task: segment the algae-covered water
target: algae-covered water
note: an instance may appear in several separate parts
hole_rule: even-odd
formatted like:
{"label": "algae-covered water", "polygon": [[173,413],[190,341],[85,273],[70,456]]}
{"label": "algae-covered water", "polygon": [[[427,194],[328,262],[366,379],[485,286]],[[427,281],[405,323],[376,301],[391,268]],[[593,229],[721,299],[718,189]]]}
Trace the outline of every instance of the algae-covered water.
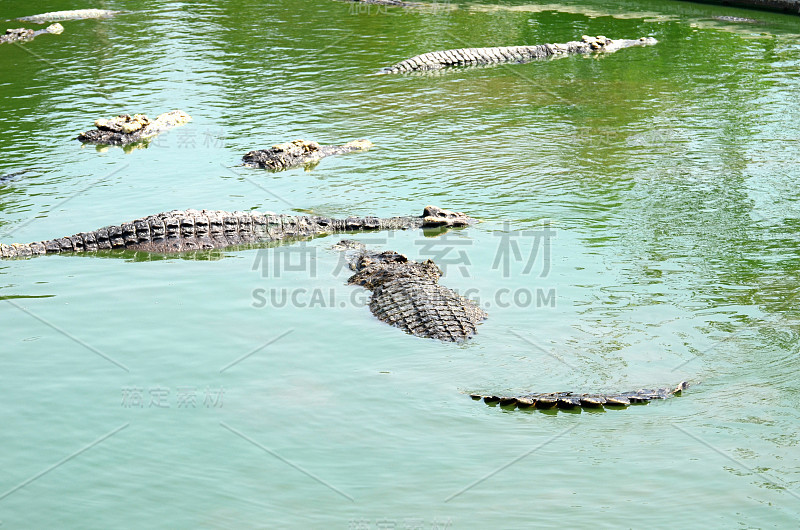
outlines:
{"label": "algae-covered water", "polygon": [[[2,3],[0,19],[84,6],[127,11],[113,19],[64,21],[65,33],[0,48],[0,175],[34,169],[0,184],[0,242],[28,242],[72,234],[170,209],[264,210],[338,215],[417,215],[426,204],[465,211],[483,222],[442,236],[412,232],[361,235],[369,245],[436,260],[446,271],[442,282],[480,301],[490,315],[475,338],[460,346],[412,337],[377,321],[365,306],[366,292],[350,285],[331,236],[293,245],[205,253],[169,259],[132,253],[0,261],[0,518],[3,528],[290,528],[751,527],[795,527],[800,517],[800,294],[800,112],[800,18],[673,1],[606,1],[442,3],[421,10],[364,6],[329,0],[224,1],[218,2]],[[660,43],[603,57],[577,57],[421,76],[373,76],[378,69],[419,53],[448,48],[566,42],[584,34],[631,38],[654,36]],[[505,410],[469,400],[466,392],[597,391],[673,385],[683,379],[695,384],[683,397],[619,411],[548,414]],[[178,107],[195,120],[136,150],[84,148],[73,138],[97,118],[140,111],[152,116]],[[313,169],[270,173],[238,166],[243,153],[297,137],[333,144],[366,137],[376,144],[369,152],[329,158]],[[715,14],[758,18],[749,24],[716,21]]]}

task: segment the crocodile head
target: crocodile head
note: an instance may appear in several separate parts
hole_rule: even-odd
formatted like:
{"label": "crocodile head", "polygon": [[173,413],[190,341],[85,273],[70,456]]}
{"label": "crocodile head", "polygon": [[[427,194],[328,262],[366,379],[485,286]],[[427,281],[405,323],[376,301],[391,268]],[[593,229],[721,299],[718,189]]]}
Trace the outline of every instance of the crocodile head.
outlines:
{"label": "crocodile head", "polygon": [[320,144],[313,141],[307,141],[302,139],[298,139],[293,141],[274,145],[272,147],[273,150],[290,154],[294,156],[301,156],[308,153],[320,150]]}
{"label": "crocodile head", "polygon": [[433,227],[461,227],[471,225],[475,220],[469,217],[465,213],[447,210],[434,206],[426,206],[422,214],[424,228]]}
{"label": "crocodile head", "polygon": [[382,252],[364,252],[351,260],[350,267],[357,272],[348,279],[348,283],[362,286],[371,290],[400,277],[414,278],[423,282],[430,281],[435,283],[443,272],[430,260],[419,262],[409,260],[407,256],[393,251],[384,251]]}
{"label": "crocodile head", "polygon": [[150,120],[147,116],[140,114],[132,115],[124,114],[110,119],[99,119],[95,121],[95,125],[98,129],[127,134],[135,132],[150,124]]}

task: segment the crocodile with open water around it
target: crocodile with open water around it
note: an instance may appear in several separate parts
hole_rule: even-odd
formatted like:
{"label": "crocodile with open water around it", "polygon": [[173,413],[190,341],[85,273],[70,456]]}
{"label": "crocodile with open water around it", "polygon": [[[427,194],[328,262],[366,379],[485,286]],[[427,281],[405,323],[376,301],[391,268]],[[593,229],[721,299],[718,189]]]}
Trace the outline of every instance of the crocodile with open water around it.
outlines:
{"label": "crocodile with open water around it", "polygon": [[528,46],[515,46],[476,48],[465,48],[431,52],[413,57],[377,72],[382,74],[405,73],[443,69],[448,67],[486,65],[505,63],[523,63],[546,58],[577,54],[587,54],[601,52],[610,53],[628,47],[653,45],[657,43],[656,38],[644,37],[634,40],[621,39],[613,40],[603,36],[592,37],[584,35],[580,41],[573,41],[562,44],[547,44]]}
{"label": "crocodile with open water around it", "polygon": [[369,305],[371,311],[379,320],[399,328],[412,335],[452,342],[462,342],[476,333],[476,326],[488,316],[476,303],[460,295],[455,291],[437,283],[443,273],[433,261],[416,262],[394,251],[368,252],[362,251],[350,260],[350,267],[356,272],[348,279],[348,283],[362,286],[372,292]]}
{"label": "crocodile with open water around it", "polygon": [[318,216],[296,216],[254,211],[177,210],[155,214],[128,222],[70,236],[26,244],[0,244],[0,258],[15,258],[62,253],[81,253],[107,249],[124,249],[157,252],[178,252],[190,250],[214,249],[301,237],[355,231],[467,226],[472,220],[463,214],[429,206],[424,209],[422,216],[393,217],[389,218],[365,217],[330,218]]}
{"label": "crocodile with open water around it", "polygon": [[116,11],[97,9],[81,9],[79,10],[74,10],[50,12],[36,15],[21,17],[16,20],[40,24],[48,22],[74,20],[108,18],[121,12]]}
{"label": "crocodile with open water around it", "polygon": [[482,400],[486,403],[492,405],[498,404],[503,407],[525,409],[559,409],[564,410],[587,409],[622,408],[635,404],[645,404],[655,400],[662,400],[674,396],[680,396],[683,390],[689,388],[689,382],[683,381],[673,388],[669,387],[654,389],[642,389],[634,391],[614,393],[577,394],[572,392],[536,393],[509,396],[487,395],[475,393],[469,395],[475,400]]}
{"label": "crocodile with open water around it", "polygon": [[7,29],[5,34],[0,36],[0,44],[7,43],[12,43],[32,40],[34,38],[43,34],[58,34],[62,33],[64,29],[61,24],[55,23],[44,29],[38,30],[34,30],[23,28]]}
{"label": "crocodile with open water around it", "polygon": [[341,145],[321,145],[316,142],[299,139],[291,142],[277,144],[268,149],[250,151],[244,155],[243,162],[245,166],[277,171],[299,166],[308,166],[316,164],[324,157],[358,151],[367,151],[373,144],[367,140],[357,140]]}
{"label": "crocodile with open water around it", "polygon": [[139,142],[144,142],[166,130],[190,122],[192,117],[180,110],[174,110],[162,114],[153,119],[141,114],[130,115],[125,114],[109,119],[99,119],[95,121],[96,129],[89,130],[79,134],[77,139],[84,143],[107,145],[126,145]]}

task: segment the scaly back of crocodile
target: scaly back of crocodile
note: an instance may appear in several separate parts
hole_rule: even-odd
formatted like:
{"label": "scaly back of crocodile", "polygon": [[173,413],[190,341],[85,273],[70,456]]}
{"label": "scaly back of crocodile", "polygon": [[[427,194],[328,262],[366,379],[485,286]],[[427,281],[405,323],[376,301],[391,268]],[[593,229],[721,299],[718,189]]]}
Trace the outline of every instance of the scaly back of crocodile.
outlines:
{"label": "scaly back of crocodile", "polygon": [[0,245],[0,258],[15,258],[67,252],[88,252],[110,249],[124,249],[157,252],[177,252],[206,249],[219,249],[232,246],[280,240],[288,238],[366,230],[392,230],[441,226],[462,226],[472,220],[462,214],[428,206],[420,216],[382,218],[374,217],[351,217],[340,219],[315,216],[296,216],[254,211],[178,210],[156,214],[119,225],[108,226],[97,230],[49,240],[25,244]]}
{"label": "scaly back of crocodile", "polygon": [[451,342],[462,342],[475,334],[479,323],[488,316],[476,303],[463,297],[453,290],[438,284],[441,271],[432,261],[418,262],[410,260],[405,256],[392,251],[379,253],[362,253],[351,262],[351,267],[357,272],[348,279],[348,283],[361,285],[373,291],[369,305],[372,312],[378,319],[415,336]]}
{"label": "scaly back of crocodile", "polygon": [[97,9],[81,9],[79,10],[74,10],[50,12],[36,15],[21,17],[16,20],[41,24],[48,22],[85,19],[108,18],[121,12],[116,11]]}
{"label": "scaly back of crocodile", "polygon": [[656,38],[645,37],[636,40],[620,39],[614,40],[601,36],[594,37],[583,36],[581,41],[572,41],[562,44],[547,44],[528,46],[515,46],[453,49],[426,53],[405,60],[384,69],[378,73],[387,74],[437,70],[449,67],[487,65],[505,63],[523,63],[550,57],[601,52],[610,53],[624,48],[657,44]]}
{"label": "scaly back of crocodile", "polygon": [[291,142],[277,144],[268,149],[250,151],[243,156],[243,162],[244,166],[278,171],[299,166],[310,166],[315,164],[325,157],[357,151],[367,151],[373,144],[367,140],[357,140],[341,145],[321,145],[316,142],[299,139]]}
{"label": "scaly back of crocodile", "polygon": [[407,333],[417,336],[451,342],[461,342],[473,336],[477,331],[477,325],[488,315],[473,302],[461,296],[453,290],[434,282],[406,277],[402,277],[385,284],[375,290],[372,295],[369,306],[373,314],[380,320],[401,329]]}
{"label": "scaly back of crocodile", "polygon": [[169,129],[186,124],[191,121],[191,117],[186,113],[180,110],[173,110],[162,114],[152,120],[143,114],[129,115],[125,114],[109,119],[99,119],[95,121],[96,128],[85,131],[79,134],[76,139],[84,143],[104,145],[126,145],[139,142],[144,142]]}
{"label": "scaly back of crocodile", "polygon": [[622,408],[635,404],[645,404],[655,400],[662,400],[681,395],[683,390],[689,388],[689,382],[683,381],[673,388],[668,387],[653,389],[640,389],[635,391],[611,393],[578,394],[571,392],[537,393],[508,396],[486,395],[475,393],[469,395],[475,400],[482,400],[486,403],[492,405],[498,404],[503,407],[525,409],[558,409],[569,410],[578,408],[587,409]]}

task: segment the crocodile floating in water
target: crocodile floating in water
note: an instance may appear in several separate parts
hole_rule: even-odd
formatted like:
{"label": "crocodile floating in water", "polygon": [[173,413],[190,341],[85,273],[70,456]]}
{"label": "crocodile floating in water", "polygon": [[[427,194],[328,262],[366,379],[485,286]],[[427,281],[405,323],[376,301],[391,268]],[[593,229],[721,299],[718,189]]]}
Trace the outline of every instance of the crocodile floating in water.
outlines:
{"label": "crocodile floating in water", "polygon": [[27,173],[39,171],[35,168],[27,168],[22,170],[10,173],[4,175],[0,175],[0,184],[2,184],[15,180],[20,176]]}
{"label": "crocodile floating in water", "polygon": [[50,240],[25,244],[0,245],[0,258],[13,258],[72,252],[89,252],[107,249],[124,249],[154,252],[176,252],[205,249],[216,249],[292,238],[352,231],[427,228],[447,226],[465,226],[471,219],[459,213],[428,206],[420,217],[351,217],[340,219],[312,216],[296,216],[257,212],[198,210],[175,211],[160,213],[118,225],[108,226],[98,230]]}
{"label": "crocodile floating in water", "polygon": [[791,14],[800,15],[800,0],[689,0],[696,3],[715,4],[726,6],[733,6],[745,8],[782,12]]}
{"label": "crocodile floating in water", "polygon": [[115,11],[96,9],[82,9],[80,10],[58,11],[45,13],[37,15],[27,16],[18,18],[17,20],[39,24],[43,24],[47,22],[73,20],[85,19],[106,18],[113,16],[121,12]]}
{"label": "crocodile floating in water", "polygon": [[[476,303],[437,283],[443,272],[430,260],[419,262],[409,260],[406,256],[393,251],[375,252],[362,251],[350,261],[350,267],[356,272],[348,279],[348,283],[362,286],[372,291],[369,306],[371,311],[379,320],[399,328],[412,335],[452,342],[462,342],[476,333],[476,326],[488,316]],[[346,246],[346,242],[340,242],[339,247]]]}
{"label": "crocodile floating in water", "polygon": [[730,16],[712,16],[711,18],[714,20],[725,22],[758,24],[762,22],[756,19],[740,17]]}
{"label": "crocodile floating in water", "polygon": [[680,383],[674,388],[642,389],[636,391],[615,393],[578,394],[570,392],[527,394],[512,396],[485,395],[474,393],[469,396],[475,400],[481,400],[490,405],[498,404],[503,407],[526,409],[534,408],[539,409],[562,409],[567,410],[579,408],[591,409],[614,408],[628,407],[632,404],[646,404],[653,400],[660,400],[679,395],[690,385],[685,381]]}
{"label": "crocodile floating in water", "polygon": [[454,49],[427,53],[410,58],[382,70],[378,73],[387,74],[437,70],[449,67],[462,66],[489,65],[503,63],[524,63],[538,59],[575,54],[586,54],[598,52],[610,53],[624,48],[657,44],[657,40],[651,37],[645,37],[635,40],[618,39],[614,40],[601,36],[595,37],[583,36],[581,41],[573,41],[563,44],[546,44],[530,46],[520,46]]}
{"label": "crocodile floating in water", "polygon": [[261,169],[282,170],[298,166],[309,166],[317,163],[324,157],[347,153],[355,151],[367,151],[373,144],[367,140],[357,140],[339,146],[333,145],[321,145],[317,142],[298,139],[293,141],[275,145],[268,149],[251,151],[245,154],[243,158],[244,165]]}
{"label": "crocodile floating in water", "polygon": [[96,129],[82,132],[76,138],[83,143],[110,145],[126,145],[145,141],[168,129],[188,123],[192,119],[189,115],[179,109],[161,114],[154,120],[142,114],[129,115],[125,114],[109,119],[99,119],[95,121]]}
{"label": "crocodile floating in water", "polygon": [[11,43],[31,40],[37,36],[44,34],[58,34],[62,33],[64,29],[61,24],[55,23],[42,30],[34,30],[23,28],[7,29],[5,34],[0,36],[0,44],[7,43]]}

